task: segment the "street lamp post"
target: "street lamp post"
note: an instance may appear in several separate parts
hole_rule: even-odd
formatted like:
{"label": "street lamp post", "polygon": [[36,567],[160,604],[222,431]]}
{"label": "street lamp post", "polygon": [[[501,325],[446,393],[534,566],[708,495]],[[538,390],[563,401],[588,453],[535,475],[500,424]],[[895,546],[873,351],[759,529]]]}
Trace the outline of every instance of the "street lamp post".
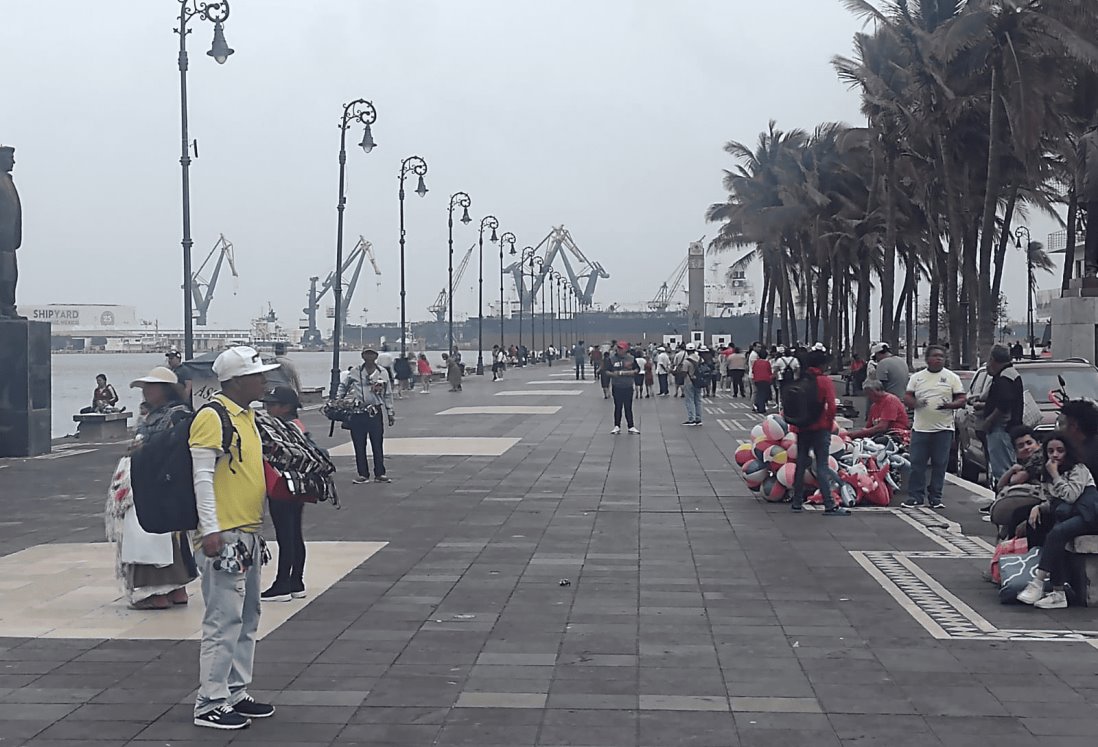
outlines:
{"label": "street lamp post", "polygon": [[555,290],[554,286],[556,279],[556,271],[550,270],[547,276],[549,283],[550,322],[548,348],[556,342],[556,328],[557,326],[555,302]]}
{"label": "street lamp post", "polygon": [[[1019,226],[1015,233],[1015,242],[1017,246],[1025,251],[1027,271],[1027,333],[1029,338],[1030,358],[1036,359],[1035,343],[1033,290],[1034,282],[1032,257],[1034,249],[1032,238],[1027,226]],[[1023,234],[1026,242],[1022,243]]]}
{"label": "street lamp post", "polygon": [[447,351],[453,355],[454,345],[453,316],[453,294],[454,290],[453,281],[453,214],[455,206],[460,206],[464,209],[460,221],[467,226],[471,221],[468,211],[472,200],[466,192],[457,192],[450,197],[448,216],[448,337],[449,346]]}
{"label": "street lamp post", "polygon": [[564,275],[557,275],[557,284],[558,302],[557,306],[559,319],[558,324],[558,330],[559,350],[563,350],[565,337],[564,324],[566,317],[564,314]]}
{"label": "street lamp post", "polygon": [[[525,246],[522,251],[518,261],[520,282],[518,287],[519,309],[519,326],[518,343],[521,356],[521,351],[523,343],[523,331],[524,299],[523,287],[525,284],[525,266],[528,259],[531,259],[531,268],[532,266],[532,259],[536,252],[533,246]],[[531,314],[532,319],[531,326],[533,329],[533,314]],[[510,253],[515,254],[513,246]],[[521,361],[525,364],[525,358]]]}
{"label": "street lamp post", "polygon": [[179,25],[174,31],[179,37],[178,67],[180,74],[181,124],[182,224],[184,319],[184,343],[186,359],[192,359],[194,353],[193,330],[193,315],[191,281],[192,270],[191,253],[193,242],[191,231],[189,167],[191,163],[188,118],[187,79],[188,57],[185,40],[190,32],[186,25],[195,17],[214,23],[214,34],[211,48],[206,54],[222,65],[235,51],[227,45],[222,25],[229,18],[230,8],[228,0],[207,3],[200,0],[178,0],[180,4]]}
{"label": "street lamp post", "polygon": [[[533,257],[531,267],[531,287],[533,288],[535,275],[533,269],[533,263],[536,262],[538,269],[538,273],[541,277],[542,281],[540,289],[541,293],[541,344],[540,349],[543,353],[546,347],[545,342],[545,294],[544,271],[544,260],[540,257]],[[532,315],[533,317],[534,303],[535,299],[532,293]],[[534,325],[532,320],[532,340],[534,336]]]}
{"label": "street lamp post", "polygon": [[337,395],[341,370],[340,358],[343,321],[345,316],[343,309],[342,288],[344,214],[346,200],[345,193],[346,133],[354,121],[364,124],[364,132],[360,145],[367,154],[376,146],[370,127],[376,120],[376,111],[372,103],[364,99],[357,99],[344,105],[340,126],[341,133],[340,137],[337,215],[337,229],[335,271],[333,288],[335,311],[333,334],[333,355],[329,399],[335,399]]}
{"label": "street lamp post", "polygon": [[517,239],[513,232],[507,231],[499,237],[500,253],[499,251],[500,267],[500,349],[504,350],[505,345],[504,340],[504,332],[505,316],[504,307],[505,303],[504,292],[504,244],[509,243],[511,248],[511,252],[514,253],[514,245]]}
{"label": "street lamp post", "polygon": [[414,155],[402,160],[399,178],[399,211],[400,233],[399,245],[400,253],[400,315],[401,357],[406,359],[406,297],[405,274],[405,231],[404,208],[405,192],[404,185],[405,179],[409,173],[415,173],[418,178],[416,193],[421,197],[425,196],[428,190],[425,184],[424,177],[428,170],[426,161],[420,156]]}
{"label": "street lamp post", "polygon": [[484,346],[483,333],[483,253],[485,228],[491,228],[490,242],[498,241],[496,230],[499,226],[498,219],[493,216],[489,215],[481,219],[478,240],[478,353],[476,372],[478,376],[484,374],[483,355]]}

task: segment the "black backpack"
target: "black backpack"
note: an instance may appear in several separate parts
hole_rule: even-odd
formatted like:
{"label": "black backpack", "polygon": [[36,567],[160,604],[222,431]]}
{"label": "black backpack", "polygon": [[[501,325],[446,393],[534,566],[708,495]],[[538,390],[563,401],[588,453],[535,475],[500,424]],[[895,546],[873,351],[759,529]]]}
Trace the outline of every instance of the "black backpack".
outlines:
{"label": "black backpack", "polygon": [[783,357],[780,359],[784,365],[781,376],[781,382],[783,389],[787,386],[791,385],[796,381],[797,373],[793,368],[793,363],[796,359],[792,357]]}
{"label": "black backpack", "polygon": [[804,373],[802,376],[784,388],[782,394],[783,415],[787,423],[800,427],[809,426],[818,421],[824,409],[824,405],[819,399],[819,392],[817,378],[814,374]]}
{"label": "black backpack", "polygon": [[133,500],[139,523],[146,532],[157,534],[198,529],[199,524],[193,480],[193,466],[189,445],[191,425],[198,412],[208,408],[218,413],[222,428],[222,452],[230,454],[235,430],[223,404],[215,400],[204,405],[195,413],[181,419],[170,428],[153,434],[132,454],[130,475]]}

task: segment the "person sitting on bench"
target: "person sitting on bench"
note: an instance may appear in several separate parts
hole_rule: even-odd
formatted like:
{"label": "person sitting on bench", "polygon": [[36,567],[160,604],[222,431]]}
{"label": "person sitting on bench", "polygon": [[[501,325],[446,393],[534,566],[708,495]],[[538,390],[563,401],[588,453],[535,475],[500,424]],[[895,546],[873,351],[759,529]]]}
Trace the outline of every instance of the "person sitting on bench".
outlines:
{"label": "person sitting on bench", "polygon": [[101,373],[96,376],[96,387],[93,393],[91,406],[81,409],[80,414],[104,413],[118,412],[124,409],[116,407],[119,397],[114,387],[107,382],[107,376]]}

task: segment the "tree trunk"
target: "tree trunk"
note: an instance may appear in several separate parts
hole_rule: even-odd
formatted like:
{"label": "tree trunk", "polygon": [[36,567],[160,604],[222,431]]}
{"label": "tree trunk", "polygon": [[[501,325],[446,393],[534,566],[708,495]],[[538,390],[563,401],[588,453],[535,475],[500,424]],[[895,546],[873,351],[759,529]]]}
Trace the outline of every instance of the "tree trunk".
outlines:
{"label": "tree trunk", "polygon": [[950,364],[957,368],[960,364],[961,341],[963,337],[966,321],[959,306],[958,284],[965,223],[962,213],[957,203],[958,195],[955,188],[954,177],[946,147],[945,135],[939,124],[935,137],[937,148],[937,158],[949,223],[948,239],[949,247],[946,265],[946,274],[945,304],[950,342]]}
{"label": "tree trunk", "polygon": [[881,339],[889,344],[893,350],[897,350],[898,343],[896,326],[893,322],[895,298],[895,271],[897,234],[895,214],[895,207],[892,190],[892,178],[893,166],[890,159],[885,158],[884,172],[882,180],[886,222],[883,264],[881,275]]}
{"label": "tree trunk", "polygon": [[[1079,208],[1078,199],[1073,185],[1069,192],[1069,205],[1067,221],[1067,244],[1064,257],[1064,265],[1061,288],[1063,294],[1069,290],[1075,262],[1075,253],[1077,238],[1077,228]],[[1098,221],[1098,216],[1093,217],[1088,215],[1088,221]],[[1098,231],[1098,224],[1094,228]],[[1092,227],[1088,224],[1088,230]]]}
{"label": "tree trunk", "polygon": [[858,270],[858,288],[855,314],[853,352],[859,352],[864,356],[868,356],[870,328],[871,282],[871,265],[868,249],[864,249],[860,252],[861,260]]}
{"label": "tree trunk", "polygon": [[988,123],[989,147],[982,219],[979,229],[979,271],[977,277],[972,278],[978,289],[978,333],[977,340],[981,358],[986,360],[995,339],[995,319],[999,296],[992,294],[992,256],[995,236],[994,232],[1002,170],[1001,166],[1003,145],[999,136],[1001,103],[999,93],[999,74],[994,61],[991,66],[990,101]]}
{"label": "tree trunk", "polygon": [[916,325],[915,321],[916,309],[915,299],[917,290],[917,279],[916,266],[914,261],[913,250],[909,258],[908,273],[908,284],[910,291],[907,296],[906,303],[906,359],[909,369],[913,368],[914,352],[917,344],[916,335]]}
{"label": "tree trunk", "polygon": [[1005,210],[1002,229],[995,257],[994,276],[991,289],[992,298],[999,299],[1001,291],[1001,282],[1005,264],[1006,255],[1012,237],[1011,230],[1013,217],[1017,202],[1019,188],[1015,185],[1011,190],[1010,196]]}
{"label": "tree trunk", "polygon": [[767,301],[771,284],[771,279],[770,274],[764,266],[763,277],[763,287],[760,296],[759,318],[758,325],[758,340],[762,341],[766,339],[765,332],[765,323],[767,312]]}

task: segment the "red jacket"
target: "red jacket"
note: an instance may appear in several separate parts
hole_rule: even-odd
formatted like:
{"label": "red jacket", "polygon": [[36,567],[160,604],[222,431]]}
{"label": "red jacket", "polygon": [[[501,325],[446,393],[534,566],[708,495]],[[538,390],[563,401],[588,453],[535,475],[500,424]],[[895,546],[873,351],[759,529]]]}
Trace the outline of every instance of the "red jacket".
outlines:
{"label": "red jacket", "polygon": [[770,361],[765,358],[759,357],[752,366],[752,381],[762,383],[768,383],[772,382],[772,369]]}
{"label": "red jacket", "polygon": [[823,407],[820,418],[809,427],[803,429],[790,424],[790,430],[795,433],[806,431],[821,431],[832,432],[837,411],[835,389],[830,377],[826,375],[818,368],[809,368],[806,373],[816,376],[818,397]]}

